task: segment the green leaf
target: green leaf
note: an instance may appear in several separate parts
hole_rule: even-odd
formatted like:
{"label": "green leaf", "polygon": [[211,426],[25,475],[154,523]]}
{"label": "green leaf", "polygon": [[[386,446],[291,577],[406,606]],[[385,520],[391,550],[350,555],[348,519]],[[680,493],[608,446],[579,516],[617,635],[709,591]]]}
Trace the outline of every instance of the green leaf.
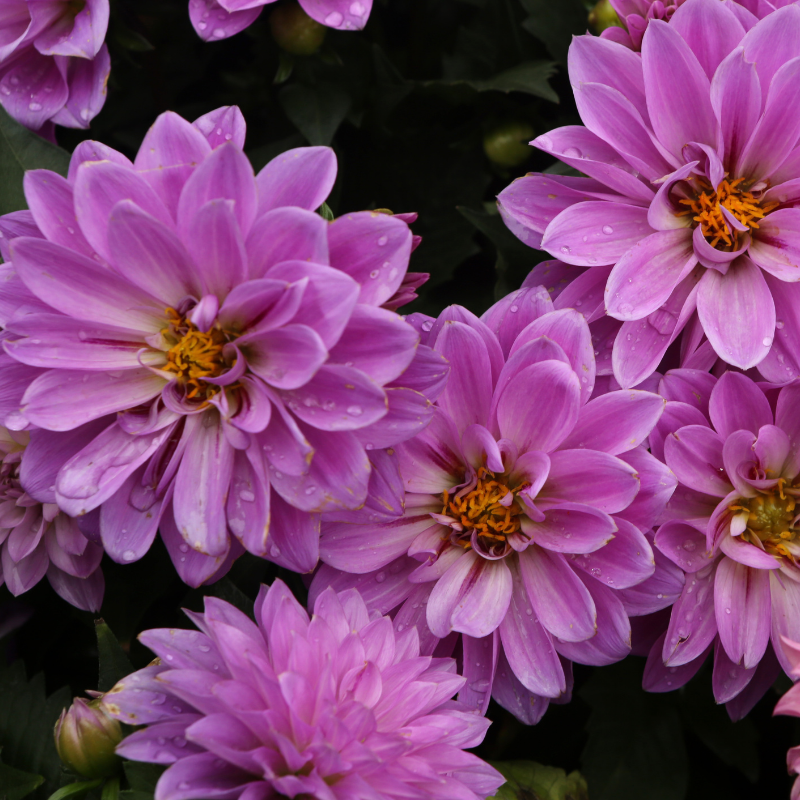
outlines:
{"label": "green leaf", "polygon": [[556,4],[549,0],[521,0],[522,4],[529,16],[522,24],[524,28],[545,44],[551,56],[565,66],[567,65],[567,54],[573,35],[585,34],[588,23],[588,11],[581,0],[562,0]]}
{"label": "green leaf", "polygon": [[120,680],[134,671],[134,667],[118,641],[106,623],[102,620],[95,620],[95,629],[97,637],[99,660],[99,667],[98,690],[102,692],[108,691]]}
{"label": "green leaf", "polygon": [[515,761],[511,762],[491,762],[493,766],[508,780],[494,796],[495,800],[588,800],[587,784],[579,772],[573,772],[568,775],[563,769],[543,765],[530,761]]}
{"label": "green leaf", "polygon": [[484,211],[477,211],[459,206],[458,211],[492,242],[497,252],[496,270],[497,274],[497,283],[495,289],[495,299],[499,299],[518,288],[527,275],[546,255],[540,251],[534,250],[523,243],[507,228],[498,213],[491,214]]}
{"label": "green leaf", "polygon": [[311,145],[329,145],[349,110],[351,103],[348,93],[337,84],[321,84],[314,86],[299,84],[292,84],[282,89],[279,96],[280,103],[290,120]]}
{"label": "green leaf", "polygon": [[333,211],[327,203],[323,203],[316,212],[321,216],[327,221],[333,221],[335,218]]}
{"label": "green leaf", "polygon": [[505,71],[488,80],[461,81],[480,91],[499,91],[507,93],[515,91],[537,96],[555,103],[559,102],[558,96],[548,83],[549,79],[555,74],[556,64],[549,61],[532,61],[523,63]]}
{"label": "green leaf", "polygon": [[227,576],[211,585],[204,594],[216,597],[229,603],[253,619],[254,615],[254,602],[245,595]]}
{"label": "green leaf", "polygon": [[21,800],[42,784],[45,780],[43,776],[16,769],[0,762],[0,800]]}
{"label": "green leaf", "polygon": [[101,795],[101,800],[118,800],[120,792],[120,783],[119,778],[114,777],[107,780],[103,787]]}
{"label": "green leaf", "polygon": [[33,169],[50,169],[65,177],[68,171],[70,155],[65,151],[17,123],[0,107],[0,188],[0,215],[27,208],[22,182],[25,171]]}
{"label": "green leaf", "polygon": [[89,781],[77,781],[63,786],[51,795],[47,800],[65,800],[65,798],[77,798],[81,797],[98,786],[103,782],[103,778]]}
{"label": "green leaf", "polygon": [[[136,792],[142,792],[151,795],[155,792],[155,788],[159,778],[166,768],[164,765],[139,762],[124,761],[123,767],[130,789]],[[120,792],[121,796],[127,794],[127,792]]]}
{"label": "green leaf", "polygon": [[22,662],[18,661],[0,673],[0,744],[3,748],[3,761],[16,769],[44,777],[45,783],[36,791],[36,797],[45,797],[58,787],[62,772],[61,763],[54,746],[53,728],[62,710],[70,704],[72,696],[68,688],[64,687],[48,698],[45,697],[44,677],[40,673],[28,683]]}
{"label": "green leaf", "polygon": [[588,740],[581,758],[582,766],[593,800],[683,800],[688,784],[688,764],[682,729],[674,697],[665,695],[645,693],[641,687],[643,661],[628,659],[623,662],[594,671],[579,694],[592,708],[587,726]]}

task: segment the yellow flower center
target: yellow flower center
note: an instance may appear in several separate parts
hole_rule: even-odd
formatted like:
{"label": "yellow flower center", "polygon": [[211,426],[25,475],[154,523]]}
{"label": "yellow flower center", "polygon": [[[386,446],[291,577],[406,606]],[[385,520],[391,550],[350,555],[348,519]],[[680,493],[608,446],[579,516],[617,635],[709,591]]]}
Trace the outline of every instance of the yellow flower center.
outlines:
{"label": "yellow flower center", "polygon": [[679,212],[678,216],[692,215],[693,222],[700,225],[704,236],[711,246],[734,250],[740,249],[740,232],[730,227],[722,211],[722,206],[744,226],[751,230],[759,228],[758,221],[762,219],[778,205],[777,201],[763,203],[751,192],[740,188],[744,178],[738,178],[732,181],[725,179],[714,190],[708,181],[702,178],[697,180],[699,188],[694,198],[680,199],[680,204],[687,206],[686,210]]}
{"label": "yellow flower center", "polygon": [[206,401],[220,391],[220,387],[207,382],[207,378],[217,378],[232,366],[223,355],[224,347],[235,337],[230,332],[226,332],[216,325],[207,332],[201,332],[191,321],[171,308],[166,309],[168,325],[160,331],[171,346],[166,352],[167,364],[161,368],[176,375],[178,383],[185,389],[187,399],[200,399]]}
{"label": "yellow flower center", "polygon": [[787,547],[788,543],[794,542],[800,531],[796,525],[796,500],[792,493],[795,487],[786,488],[786,479],[781,478],[774,488],[749,499],[742,499],[728,508],[736,515],[747,513],[746,528],[741,537],[753,544],[762,543],[766,551],[773,555],[794,558]]}
{"label": "yellow flower center", "polygon": [[478,473],[478,480],[475,488],[462,496],[455,495],[451,498],[448,490],[443,491],[443,505],[442,514],[455,518],[459,522],[467,536],[460,537],[460,544],[466,548],[470,546],[469,539],[472,531],[476,530],[481,538],[485,539],[488,548],[504,543],[508,537],[521,530],[520,516],[523,512],[515,497],[507,504],[501,503],[512,490],[507,486],[503,476],[499,479],[488,469],[482,467]]}

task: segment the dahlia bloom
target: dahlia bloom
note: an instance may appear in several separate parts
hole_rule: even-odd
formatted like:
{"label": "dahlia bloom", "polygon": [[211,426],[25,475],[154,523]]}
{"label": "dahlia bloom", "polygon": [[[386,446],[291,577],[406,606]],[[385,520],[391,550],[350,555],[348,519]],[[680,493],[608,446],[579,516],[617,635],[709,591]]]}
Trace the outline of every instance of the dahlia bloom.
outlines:
{"label": "dahlia bloom", "polygon": [[669,0],[665,3],[660,0],[610,0],[611,5],[618,16],[624,27],[613,26],[605,29],[600,33],[601,37],[618,43],[635,51],[641,50],[643,36],[649,22],[654,19],[662,20],[668,23],[677,8],[686,0]]}
{"label": "dahlia bloom", "polygon": [[800,373],[797,350],[789,345],[799,336],[800,212],[793,187],[800,182],[800,151],[795,149],[800,133],[800,83],[794,76],[800,65],[800,8],[792,4],[745,28],[733,6],[713,0],[688,0],[676,10],[669,24],[655,19],[646,28],[640,57],[615,41],[589,36],[576,37],[571,46],[569,68],[578,108],[586,127],[569,126],[542,135],[532,143],[589,176],[530,175],[516,181],[499,194],[500,209],[512,231],[533,247],[541,247],[569,264],[607,271],[605,302],[607,314],[623,323],[614,343],[613,372],[622,386],[635,386],[653,372],[667,348],[695,314],[718,356],[743,370],[755,366],[772,382],[785,382]]}
{"label": "dahlia bloom", "polygon": [[0,103],[12,117],[27,127],[52,138],[54,124],[75,128],[88,128],[91,120],[102,109],[111,62],[104,42],[109,18],[109,0],[54,0],[44,3],[33,0],[5,0],[0,21]]}
{"label": "dahlia bloom", "polygon": [[[790,667],[790,676],[796,681],[800,676],[800,643],[782,636],[782,648],[786,659]],[[785,715],[800,716],[800,706],[798,695],[800,691],[796,685],[790,689],[786,693],[778,702],[773,713]],[[790,774],[800,775],[800,747],[794,747],[787,752],[787,764]],[[793,783],[790,800],[798,800],[800,796],[800,776]]]}
{"label": "dahlia bloom", "polygon": [[[616,662],[630,651],[630,625],[620,591],[638,585],[654,573],[653,553],[645,535],[675,487],[670,471],[640,447],[662,412],[665,401],[655,394],[638,391],[613,392],[589,401],[596,377],[590,332],[584,318],[573,309],[555,310],[545,288],[523,288],[496,304],[481,320],[456,305],[445,310],[437,320],[413,315],[425,341],[450,361],[451,373],[429,428],[394,449],[397,473],[368,507],[345,520],[327,516],[322,528],[321,566],[310,588],[312,598],[327,587],[357,586],[370,607],[383,613],[400,606],[394,618],[398,632],[417,625],[425,652],[433,652],[439,641],[461,634],[467,684],[459,699],[484,711],[491,696],[526,722],[536,722],[550,700],[569,693],[571,660],[598,665]],[[388,509],[405,503],[402,515]]]}
{"label": "dahlia bloom", "polygon": [[[778,663],[788,673],[791,666],[781,647],[781,636],[800,639],[800,573],[796,499],[800,492],[800,430],[797,413],[800,388],[792,384],[778,391],[774,409],[763,390],[745,375],[729,372],[719,378],[681,369],[664,378],[674,396],[650,441],[656,455],[660,452],[680,483],[666,509],[672,518],[657,530],[655,545],[686,573],[686,587],[673,607],[668,629],[658,644],[664,667],[697,670],[689,665],[715,648],[714,689],[718,702],[728,702],[746,689],[758,699],[778,674]],[[664,676],[654,654],[652,668]],[[668,425],[673,432],[663,436],[660,425]]]}
{"label": "dahlia bloom", "polygon": [[169,765],[156,786],[155,800],[185,800],[214,797],[235,798],[307,797],[322,800],[350,800],[354,798],[430,798],[474,800],[492,795],[505,780],[496,770],[463,749],[479,745],[490,722],[450,699],[465,682],[455,671],[455,661],[421,656],[418,636],[413,627],[396,633],[389,618],[370,614],[355,589],[337,595],[331,589],[318,596],[311,619],[279,579],[269,588],[263,586],[256,603],[256,624],[228,603],[207,596],[204,614],[187,613],[200,630],[147,630],[138,638],[160,657],[149,666],[123,679],[103,697],[105,708],[121,722],[144,727],[126,738],[116,751],[128,759]]}
{"label": "dahlia bloom", "polygon": [[[276,0],[189,0],[189,13],[192,24],[199,36],[206,41],[218,41],[234,35],[249,27],[260,15],[264,6],[272,4]],[[297,0],[304,12],[317,22],[327,27],[342,30],[360,30],[366,25],[372,8],[372,0]]]}
{"label": "dahlia bloom", "polygon": [[[20,378],[21,406],[5,423],[12,428],[38,427],[53,432],[90,431],[58,471],[53,490],[59,507],[99,535],[109,556],[122,563],[137,560],[149,549],[158,528],[184,581],[197,586],[225,567],[243,548],[296,571],[309,572],[317,563],[319,512],[363,505],[372,469],[369,455],[417,433],[433,414],[424,392],[447,372],[440,356],[418,346],[419,334],[395,313],[380,307],[402,286],[413,238],[405,221],[372,211],[351,214],[329,223],[314,212],[328,194],[336,175],[336,158],[328,147],[299,148],[276,157],[256,177],[243,151],[244,123],[236,109],[220,109],[192,125],[171,112],[161,116],[148,133],[134,163],[100,143],[82,143],[74,153],[68,180],[44,170],[27,173],[24,186],[31,211],[0,220],[10,244],[11,263],[4,265],[6,293],[0,316],[9,336],[5,349],[15,360],[44,371],[36,379]],[[39,451],[40,469],[47,469],[48,451]]]}
{"label": "dahlia bloom", "polygon": [[[88,540],[80,531],[75,520],[60,512],[52,497],[49,502],[38,502],[27,489],[40,486],[43,480],[49,481],[52,476],[32,474],[25,456],[32,436],[26,431],[12,431],[0,426],[0,586],[4,583],[15,597],[28,591],[46,575],[53,589],[66,601],[81,609],[96,612],[100,608],[104,591],[104,580],[100,565],[103,549]],[[39,371],[16,363],[5,354],[0,354],[0,374],[4,384],[0,392],[0,410],[9,408],[8,385],[20,374],[28,376]],[[40,443],[35,440],[30,451],[37,449]]]}

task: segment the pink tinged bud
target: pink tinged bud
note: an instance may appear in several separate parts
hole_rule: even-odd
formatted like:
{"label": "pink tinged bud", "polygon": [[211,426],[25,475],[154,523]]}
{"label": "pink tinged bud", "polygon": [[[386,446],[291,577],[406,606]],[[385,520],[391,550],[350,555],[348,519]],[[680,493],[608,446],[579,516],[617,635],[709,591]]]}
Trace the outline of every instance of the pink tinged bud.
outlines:
{"label": "pink tinged bud", "polygon": [[116,746],[123,738],[121,725],[104,710],[99,699],[89,702],[81,698],[75,698],[72,707],[64,710],[55,726],[54,733],[56,748],[63,763],[79,775],[92,779],[108,777],[118,772],[121,760],[115,753]]}

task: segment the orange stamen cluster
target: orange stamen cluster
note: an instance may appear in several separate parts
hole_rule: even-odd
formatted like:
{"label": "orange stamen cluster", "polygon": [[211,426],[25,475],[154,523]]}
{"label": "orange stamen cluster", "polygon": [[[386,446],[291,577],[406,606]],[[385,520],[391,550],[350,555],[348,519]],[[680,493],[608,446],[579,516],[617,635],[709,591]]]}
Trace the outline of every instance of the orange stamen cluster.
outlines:
{"label": "orange stamen cluster", "polygon": [[218,377],[230,367],[223,354],[224,347],[231,340],[232,336],[216,326],[205,332],[200,331],[193,323],[173,309],[166,309],[168,324],[161,332],[168,342],[175,342],[167,352],[167,364],[161,368],[176,375],[179,383],[185,390],[187,399],[195,399],[208,400],[218,392],[220,387],[207,383],[206,379]]}
{"label": "orange stamen cluster", "polygon": [[[482,467],[478,473],[478,480],[475,488],[462,496],[454,495],[451,500],[449,491],[444,491],[442,513],[457,519],[465,532],[477,531],[479,535],[489,540],[488,544],[504,543],[509,536],[521,530],[520,517],[522,511],[516,499],[506,506],[500,503],[511,490],[488,469]],[[463,546],[469,547],[468,537],[463,539]]]}
{"label": "orange stamen cluster", "polygon": [[754,194],[741,188],[744,178],[738,178],[732,181],[725,179],[714,190],[710,183],[704,179],[698,179],[700,190],[694,198],[680,199],[680,204],[687,206],[687,210],[679,211],[678,216],[692,215],[693,221],[699,224],[705,237],[712,247],[722,246],[732,250],[740,249],[739,231],[730,229],[721,209],[722,205],[741,223],[751,230],[759,227],[758,222],[778,205],[777,201],[762,204]]}
{"label": "orange stamen cluster", "polygon": [[765,551],[773,555],[794,559],[786,545],[796,539],[800,531],[795,525],[796,509],[795,491],[800,491],[791,486],[787,491],[786,479],[780,478],[775,487],[749,499],[741,499],[735,504],[729,506],[729,510],[737,515],[747,512],[746,529],[742,534],[742,538],[757,546],[761,543]]}

